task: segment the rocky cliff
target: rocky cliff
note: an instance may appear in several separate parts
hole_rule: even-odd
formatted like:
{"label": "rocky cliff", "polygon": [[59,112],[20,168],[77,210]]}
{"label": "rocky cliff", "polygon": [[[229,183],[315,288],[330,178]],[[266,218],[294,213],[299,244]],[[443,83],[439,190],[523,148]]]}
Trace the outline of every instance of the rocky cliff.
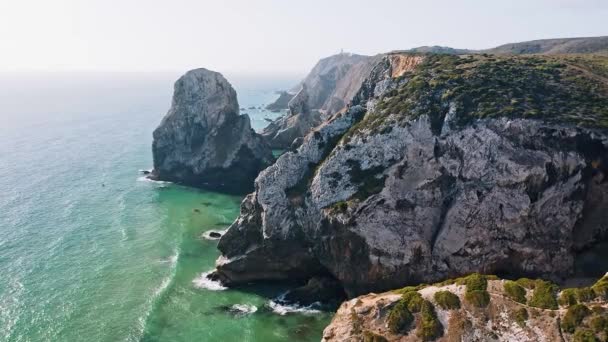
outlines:
{"label": "rocky cliff", "polygon": [[[295,99],[295,106],[291,103],[287,106],[282,107],[288,94],[280,96],[275,103],[269,105],[273,110],[289,109],[287,115],[278,119],[266,128],[263,134],[274,148],[289,148],[294,139],[302,137],[308,133],[324,119],[341,110],[350,102],[361,86],[362,82],[369,74],[374,64],[379,60],[380,56],[373,57],[344,53],[340,53],[320,60],[296,89],[298,99]],[[306,111],[301,110],[301,105],[304,98]]]}
{"label": "rocky cliff", "polygon": [[474,272],[543,276],[557,279],[572,274],[578,253],[606,239],[608,230],[608,134],[607,57],[519,57],[388,54],[377,62],[346,110],[336,114],[306,136],[298,150],[286,153],[256,178],[255,192],[244,198],[240,216],[218,243],[222,254],[215,276],[228,285],[258,280],[295,278],[306,279],[320,275],[336,278],[350,296]]}
{"label": "rocky cliff", "polygon": [[608,299],[605,295],[605,287],[600,289],[602,280],[592,287],[560,289],[553,284],[540,280],[521,279],[513,281],[475,275],[464,278],[446,281],[439,284],[407,288],[386,293],[365,295],[343,303],[329,326],[324,330],[323,342],[350,342],[435,341],[441,342],[458,341],[506,341],[510,342],[561,341],[567,342],[605,341],[608,337]]}
{"label": "rocky cliff", "polygon": [[274,161],[269,147],[260,136],[256,134],[250,125],[250,121],[248,115],[239,115],[239,108],[235,91],[226,79],[219,73],[203,69],[196,69],[188,72],[175,83],[171,108],[153,134],[153,149],[154,169],[149,177],[154,179],[170,181],[192,186],[209,188],[224,191],[241,193],[253,190],[253,181],[260,171]]}
{"label": "rocky cliff", "polygon": [[295,139],[303,137],[321,122],[321,113],[317,110],[311,109],[310,104],[310,96],[308,91],[308,87],[304,84],[299,92],[288,103],[289,110],[288,114],[277,119],[264,128],[261,135],[273,149],[284,149],[291,146]]}

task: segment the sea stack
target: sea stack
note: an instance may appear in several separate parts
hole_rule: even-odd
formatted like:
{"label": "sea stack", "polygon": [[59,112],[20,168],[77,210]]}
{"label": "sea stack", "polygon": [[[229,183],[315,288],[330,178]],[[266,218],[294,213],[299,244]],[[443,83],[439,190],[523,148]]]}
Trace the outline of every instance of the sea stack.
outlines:
{"label": "sea stack", "polygon": [[205,188],[233,193],[245,193],[253,190],[254,180],[260,171],[272,163],[273,159],[270,148],[258,134],[252,129],[248,115],[240,115],[236,92],[228,81],[219,73],[202,68],[189,71],[175,83],[171,107],[159,126],[153,133],[153,151],[154,169],[149,177],[156,180],[170,181],[190,186]]}

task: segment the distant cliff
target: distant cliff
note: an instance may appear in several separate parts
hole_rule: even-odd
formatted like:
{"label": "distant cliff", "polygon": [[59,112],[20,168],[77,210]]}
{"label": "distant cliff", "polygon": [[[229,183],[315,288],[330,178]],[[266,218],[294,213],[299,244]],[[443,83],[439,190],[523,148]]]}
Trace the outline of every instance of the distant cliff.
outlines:
{"label": "distant cliff", "polygon": [[371,70],[374,64],[379,60],[379,56],[372,57],[345,53],[336,55],[321,59],[302,82],[296,88],[300,98],[306,97],[305,112],[298,110],[293,111],[293,106],[289,105],[285,106],[285,100],[289,98],[289,93],[284,93],[273,103],[267,107],[273,110],[290,109],[285,116],[278,119],[266,128],[263,133],[268,142],[275,148],[286,148],[290,147],[294,139],[302,137],[309,132],[324,119],[341,110],[350,102]]}
{"label": "distant cliff", "polygon": [[258,134],[252,129],[248,115],[239,115],[239,108],[235,91],[225,78],[219,73],[203,69],[187,71],[175,84],[171,108],[153,134],[153,150],[154,169],[150,176],[154,179],[170,181],[191,186],[208,188],[222,191],[242,193],[253,190],[253,181],[260,171],[272,163],[273,159],[270,148]]}

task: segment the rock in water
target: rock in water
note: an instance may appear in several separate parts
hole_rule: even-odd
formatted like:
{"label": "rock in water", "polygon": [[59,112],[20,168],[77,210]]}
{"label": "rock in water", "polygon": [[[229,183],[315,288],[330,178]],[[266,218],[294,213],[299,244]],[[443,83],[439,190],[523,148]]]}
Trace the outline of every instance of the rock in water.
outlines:
{"label": "rock in water", "polygon": [[243,193],[253,190],[253,182],[258,173],[274,161],[270,148],[251,127],[249,117],[245,115],[239,115],[239,107],[236,93],[228,81],[219,73],[202,68],[189,71],[175,83],[172,105],[169,111],[153,134],[153,149],[154,169],[150,177],[157,180],[171,181],[191,186],[207,188],[234,193]]}

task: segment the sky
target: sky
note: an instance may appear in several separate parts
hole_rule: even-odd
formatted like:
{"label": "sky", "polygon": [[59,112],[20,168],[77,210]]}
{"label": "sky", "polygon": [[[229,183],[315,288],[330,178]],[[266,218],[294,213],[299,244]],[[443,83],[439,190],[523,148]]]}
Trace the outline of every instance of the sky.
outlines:
{"label": "sky", "polygon": [[425,45],[442,45],[460,48],[481,49],[511,42],[548,38],[608,35],[608,0],[602,0],[348,0],[216,0],[0,0],[0,72],[39,71],[103,71],[135,72],[148,71],[178,71],[204,67],[222,72],[241,73],[305,74],[320,58],[344,51],[365,54],[373,54]]}

